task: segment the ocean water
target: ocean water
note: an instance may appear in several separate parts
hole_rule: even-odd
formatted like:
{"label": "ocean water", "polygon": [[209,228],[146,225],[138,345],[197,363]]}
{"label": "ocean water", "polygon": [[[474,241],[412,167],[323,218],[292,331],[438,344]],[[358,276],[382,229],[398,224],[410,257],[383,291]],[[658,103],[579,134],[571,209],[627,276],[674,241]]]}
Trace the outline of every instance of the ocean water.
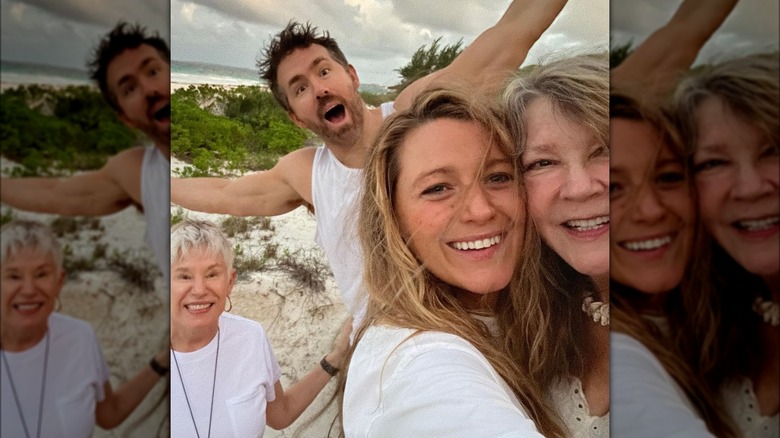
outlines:
{"label": "ocean water", "polygon": [[[9,83],[32,84],[67,85],[88,85],[94,83],[90,80],[88,71],[47,65],[1,60],[0,65],[0,81]],[[202,63],[192,62],[173,61],[171,67],[171,83],[186,83],[224,85],[261,85],[258,73],[254,70]]]}
{"label": "ocean water", "polygon": [[[178,61],[173,60],[171,66],[171,82],[186,84],[239,85],[264,85],[256,70],[205,63]],[[87,71],[62,67],[2,60],[0,64],[0,80],[5,83],[67,85],[89,85],[93,84]],[[368,91],[377,93],[386,92],[386,87],[369,84],[361,84],[360,91]]]}
{"label": "ocean water", "polygon": [[[206,63],[178,61],[174,60],[171,66],[171,83],[226,85],[256,85],[265,86],[265,82],[260,79],[258,71],[254,69],[242,68],[219,65]],[[388,92],[387,87],[379,85],[369,84],[360,84],[360,91],[366,91],[374,93],[383,93]]]}
{"label": "ocean water", "polygon": [[0,63],[0,80],[5,83],[34,84],[63,85],[87,85],[92,84],[87,71],[55,66],[2,60]]}
{"label": "ocean water", "polygon": [[206,63],[179,61],[173,60],[171,66],[171,83],[203,84],[224,85],[262,85],[258,72],[251,69],[226,66]]}

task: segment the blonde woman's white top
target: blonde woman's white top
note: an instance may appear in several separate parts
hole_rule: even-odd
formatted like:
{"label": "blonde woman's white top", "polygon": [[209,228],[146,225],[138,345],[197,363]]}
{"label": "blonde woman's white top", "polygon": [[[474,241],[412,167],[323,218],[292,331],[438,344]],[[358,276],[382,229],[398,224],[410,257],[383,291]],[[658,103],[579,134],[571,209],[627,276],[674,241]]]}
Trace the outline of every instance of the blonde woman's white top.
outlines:
{"label": "blonde woman's white top", "polygon": [[612,332],[610,342],[611,400],[610,398],[611,437],[651,438],[662,437],[675,438],[712,437],[703,421],[683,391],[652,353],[641,343],[635,339],[624,334]]}
{"label": "blonde woman's white top", "polygon": [[550,397],[557,414],[561,417],[568,429],[572,438],[606,438],[610,437],[609,412],[603,416],[590,416],[588,404],[582,389],[581,381],[575,377],[562,377],[550,388]]}
{"label": "blonde woman's white top", "polygon": [[723,387],[722,394],[726,408],[733,419],[736,423],[742,436],[748,437],[765,438],[777,438],[780,434],[780,412],[770,416],[761,415],[758,405],[758,401],[753,389],[753,382],[748,378],[743,377],[730,382]]}
{"label": "blonde woman's white top", "polygon": [[439,332],[422,332],[417,334],[409,329],[380,326],[371,326],[357,345],[351,360],[345,388],[343,412],[344,430],[347,438],[378,437],[446,437],[450,438],[493,437],[537,437],[541,436],[512,391],[481,353],[468,342],[457,336]]}

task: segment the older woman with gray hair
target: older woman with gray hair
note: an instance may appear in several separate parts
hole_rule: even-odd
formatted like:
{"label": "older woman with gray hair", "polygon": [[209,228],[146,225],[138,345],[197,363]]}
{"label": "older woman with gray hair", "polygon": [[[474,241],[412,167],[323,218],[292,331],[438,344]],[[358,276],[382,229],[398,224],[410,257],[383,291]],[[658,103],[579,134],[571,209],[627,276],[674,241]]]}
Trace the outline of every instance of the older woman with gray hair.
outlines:
{"label": "older woman with gray hair", "polygon": [[96,423],[103,428],[115,428],[128,417],[167,371],[168,357],[163,351],[131,379],[114,391],[109,381],[109,371],[92,327],[83,321],[55,312],[55,304],[63,287],[65,276],[61,246],[49,228],[37,221],[13,220],[2,227],[0,270],[0,337],[2,342],[0,368],[2,425],[0,435],[18,437],[60,437],[91,436]]}
{"label": "older woman with gray hair", "polygon": [[[556,348],[541,348],[528,354],[532,358],[526,371],[547,388],[557,412],[573,437],[605,437],[609,435],[609,270],[610,266],[609,249],[609,80],[607,53],[587,53],[554,60],[514,79],[505,90],[504,102],[510,127],[515,138],[516,150],[527,191],[529,215],[541,238],[541,270],[546,292],[547,317],[543,330]],[[518,323],[515,336],[532,340],[538,328]]]}
{"label": "older woman with gray hair", "polygon": [[341,367],[348,346],[351,321],[345,324],[331,351],[318,366],[285,391],[280,381],[281,372],[263,328],[256,322],[225,312],[226,303],[234,285],[237,273],[233,268],[234,255],[229,241],[214,224],[206,221],[185,220],[171,228],[171,359],[173,365],[171,388],[171,436],[194,437],[234,437],[263,436],[266,424],[275,429],[285,428],[299,417]]}

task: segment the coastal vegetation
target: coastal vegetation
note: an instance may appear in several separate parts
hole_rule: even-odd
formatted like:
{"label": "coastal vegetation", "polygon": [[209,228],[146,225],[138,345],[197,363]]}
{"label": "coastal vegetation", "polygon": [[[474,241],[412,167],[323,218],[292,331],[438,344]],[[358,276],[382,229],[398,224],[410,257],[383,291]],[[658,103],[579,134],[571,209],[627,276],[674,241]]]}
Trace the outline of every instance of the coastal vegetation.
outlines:
{"label": "coastal vegetation", "polygon": [[46,176],[66,174],[74,171],[95,169],[103,166],[109,156],[143,141],[143,137],[123,124],[95,88],[88,85],[60,87],[37,85],[26,85],[4,90],[0,95],[0,109],[2,116],[0,123],[0,153],[4,157],[21,165],[12,169],[12,176]]}
{"label": "coastal vegetation", "polygon": [[[282,156],[305,146],[319,144],[316,136],[310,131],[298,127],[289,118],[286,112],[274,99],[272,94],[267,89],[257,86],[237,86],[233,88],[200,84],[178,89],[171,96],[172,117],[171,130],[171,152],[174,157],[191,165],[174,174],[183,177],[214,176],[230,176],[252,171],[271,169]],[[367,105],[376,106],[394,99],[397,93],[375,93],[363,91],[359,93]]]}
{"label": "coastal vegetation", "polygon": [[174,92],[171,97],[172,116],[171,133],[171,149],[173,156],[191,165],[182,172],[181,176],[221,175],[268,169],[273,166],[280,157],[303,146],[312,134],[296,126],[288,117],[285,111],[275,102],[271,93],[258,86],[239,86],[232,89],[207,85],[192,85]]}

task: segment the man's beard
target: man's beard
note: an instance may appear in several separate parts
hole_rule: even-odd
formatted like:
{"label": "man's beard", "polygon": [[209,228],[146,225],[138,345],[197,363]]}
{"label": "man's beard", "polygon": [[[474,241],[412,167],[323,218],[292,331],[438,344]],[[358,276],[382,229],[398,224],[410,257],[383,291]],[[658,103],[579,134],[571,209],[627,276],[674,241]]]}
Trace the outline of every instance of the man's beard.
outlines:
{"label": "man's beard", "polygon": [[353,98],[342,102],[351,119],[350,123],[345,124],[337,129],[331,129],[325,120],[319,119],[317,123],[309,129],[319,136],[325,143],[329,145],[350,147],[354,145],[359,141],[363,131],[364,111],[364,107],[362,99],[356,93]]}

